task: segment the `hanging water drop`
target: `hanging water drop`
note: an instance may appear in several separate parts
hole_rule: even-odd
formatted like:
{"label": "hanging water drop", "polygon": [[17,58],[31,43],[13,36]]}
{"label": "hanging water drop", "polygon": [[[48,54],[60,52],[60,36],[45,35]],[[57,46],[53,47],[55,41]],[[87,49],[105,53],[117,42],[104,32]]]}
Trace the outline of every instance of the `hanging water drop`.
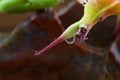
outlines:
{"label": "hanging water drop", "polygon": [[75,40],[75,36],[74,36],[70,38],[65,40],[67,42],[65,43],[72,44],[73,44]]}
{"label": "hanging water drop", "polygon": [[39,51],[35,50],[34,53],[35,51],[35,56],[38,55],[39,55]]}

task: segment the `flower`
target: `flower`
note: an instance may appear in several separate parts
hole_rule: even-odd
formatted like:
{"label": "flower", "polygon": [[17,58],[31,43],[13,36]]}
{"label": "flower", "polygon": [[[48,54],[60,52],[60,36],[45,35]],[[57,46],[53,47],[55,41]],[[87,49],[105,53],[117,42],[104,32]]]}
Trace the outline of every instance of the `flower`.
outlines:
{"label": "flower", "polygon": [[39,51],[38,52],[36,55],[39,55],[43,53],[54,46],[65,40],[76,36],[76,35],[80,37],[80,41],[84,41],[85,40],[87,35],[93,26],[100,21],[105,19],[107,17],[113,15],[119,15],[120,13],[120,0],[80,0],[78,1],[84,5],[84,14],[82,18],[78,21],[69,26],[58,38],[49,45],[43,49]]}

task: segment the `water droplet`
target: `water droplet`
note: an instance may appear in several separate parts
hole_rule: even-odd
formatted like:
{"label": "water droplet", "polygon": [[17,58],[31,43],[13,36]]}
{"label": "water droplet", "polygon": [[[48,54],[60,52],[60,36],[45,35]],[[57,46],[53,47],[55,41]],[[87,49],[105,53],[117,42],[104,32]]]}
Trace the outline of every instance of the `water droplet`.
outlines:
{"label": "water droplet", "polygon": [[74,36],[70,38],[65,40],[67,42],[65,43],[72,44],[73,44],[75,40],[75,36]]}
{"label": "water droplet", "polygon": [[39,55],[39,51],[35,50],[33,50],[34,52],[35,57],[37,55]]}
{"label": "water droplet", "polygon": [[78,2],[82,4],[83,6],[89,1],[87,0],[78,0]]}

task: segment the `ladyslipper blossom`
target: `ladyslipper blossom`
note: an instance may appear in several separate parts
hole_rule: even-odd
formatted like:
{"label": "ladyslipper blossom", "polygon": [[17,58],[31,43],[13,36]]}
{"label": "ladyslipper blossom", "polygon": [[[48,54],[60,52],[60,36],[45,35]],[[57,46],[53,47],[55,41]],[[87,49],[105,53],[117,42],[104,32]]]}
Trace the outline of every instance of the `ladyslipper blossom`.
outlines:
{"label": "ladyslipper blossom", "polygon": [[82,1],[82,4],[85,1],[84,8],[84,14],[82,18],[78,21],[68,27],[57,39],[48,45],[48,46],[41,50],[36,53],[35,55],[39,55],[43,53],[56,45],[62,42],[63,41],[76,36],[76,35],[80,37],[80,41],[84,41],[85,40],[88,33],[95,24],[100,21],[105,19],[107,17],[113,15],[120,15],[120,0],[83,0],[79,0],[80,4],[81,2]]}

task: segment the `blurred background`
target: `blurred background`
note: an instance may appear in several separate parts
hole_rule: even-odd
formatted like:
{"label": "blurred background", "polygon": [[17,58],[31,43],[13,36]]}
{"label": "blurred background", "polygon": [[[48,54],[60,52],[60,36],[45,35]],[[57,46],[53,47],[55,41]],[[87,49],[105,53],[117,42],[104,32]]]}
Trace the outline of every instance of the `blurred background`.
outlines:
{"label": "blurred background", "polygon": [[80,20],[83,15],[83,6],[80,4],[75,0],[62,0],[60,4],[51,9],[40,10],[35,12],[31,12],[20,14],[0,14],[0,80],[120,80],[120,75],[119,77],[120,72],[119,63],[120,63],[119,56],[120,44],[119,31],[117,35],[117,36],[112,37],[112,33],[116,24],[116,16],[112,16],[106,19],[102,22],[100,22],[92,29],[88,35],[88,40],[85,41],[85,43],[81,43],[78,38],[75,42],[75,43],[70,45],[65,42],[63,42],[60,44],[54,47],[42,55],[38,56],[34,56],[35,52],[42,49],[56,39],[63,31],[65,29],[71,24],[79,20]]}

